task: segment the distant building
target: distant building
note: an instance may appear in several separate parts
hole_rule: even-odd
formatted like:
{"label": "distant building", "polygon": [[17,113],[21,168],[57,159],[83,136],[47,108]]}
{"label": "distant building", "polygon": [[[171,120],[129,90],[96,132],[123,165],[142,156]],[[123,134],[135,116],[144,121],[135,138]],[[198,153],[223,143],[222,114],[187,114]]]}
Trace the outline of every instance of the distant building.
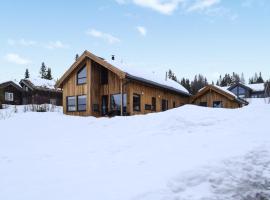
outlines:
{"label": "distant building", "polygon": [[62,91],[54,88],[55,81],[46,80],[44,79],[37,78],[35,79],[23,79],[18,83],[17,83],[13,81],[8,81],[0,84],[0,102],[2,102],[2,104],[19,105],[34,104],[45,104],[62,105]]}
{"label": "distant building", "polygon": [[237,83],[227,88],[227,90],[231,91],[233,93],[238,97],[243,98],[264,98],[265,96],[265,85],[264,83],[254,84],[247,84]]}
{"label": "distant building", "polygon": [[241,99],[231,92],[221,87],[212,85],[208,85],[200,90],[196,95],[191,98],[191,103],[200,106],[218,108],[239,108],[249,103],[242,99]]}

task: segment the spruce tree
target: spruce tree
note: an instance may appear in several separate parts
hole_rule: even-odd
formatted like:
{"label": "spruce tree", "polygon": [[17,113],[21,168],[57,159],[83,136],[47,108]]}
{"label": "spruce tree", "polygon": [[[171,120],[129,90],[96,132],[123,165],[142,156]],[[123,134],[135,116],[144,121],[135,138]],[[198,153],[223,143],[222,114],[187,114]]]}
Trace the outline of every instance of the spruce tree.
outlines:
{"label": "spruce tree", "polygon": [[264,83],[264,80],[263,80],[261,72],[260,71],[259,76],[257,80],[257,83]]}
{"label": "spruce tree", "polygon": [[51,68],[48,68],[45,78],[45,79],[50,80],[54,79],[52,77]]}
{"label": "spruce tree", "polygon": [[241,74],[240,82],[243,84],[245,84],[245,82],[244,73]]}
{"label": "spruce tree", "polygon": [[45,79],[46,77],[46,70],[47,72],[45,64],[43,61],[40,69],[40,75],[42,79]]}
{"label": "spruce tree", "polygon": [[29,70],[27,69],[26,68],[25,75],[25,79],[31,78],[30,77]]}

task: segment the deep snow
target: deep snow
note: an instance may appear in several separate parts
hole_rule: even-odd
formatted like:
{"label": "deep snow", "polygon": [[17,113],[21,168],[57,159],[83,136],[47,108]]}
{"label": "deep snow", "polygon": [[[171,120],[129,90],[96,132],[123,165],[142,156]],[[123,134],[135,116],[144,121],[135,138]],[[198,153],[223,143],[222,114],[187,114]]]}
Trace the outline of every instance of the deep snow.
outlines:
{"label": "deep snow", "polygon": [[264,99],[252,99],[249,106],[236,110],[206,108],[189,105],[161,113],[140,116],[107,118],[79,117],[64,116],[57,108],[55,112],[41,113],[23,112],[23,107],[18,107],[18,113],[9,114],[14,108],[0,111],[1,115],[6,117],[0,121],[0,199],[11,200],[27,200],[31,199],[48,200],[57,200],[61,199],[70,200],[162,200],[237,199],[234,193],[235,188],[243,194],[253,190],[248,185],[241,186],[242,182],[247,184],[246,177],[250,177],[255,180],[259,175],[270,179],[270,133],[269,126],[270,104],[265,104]]}

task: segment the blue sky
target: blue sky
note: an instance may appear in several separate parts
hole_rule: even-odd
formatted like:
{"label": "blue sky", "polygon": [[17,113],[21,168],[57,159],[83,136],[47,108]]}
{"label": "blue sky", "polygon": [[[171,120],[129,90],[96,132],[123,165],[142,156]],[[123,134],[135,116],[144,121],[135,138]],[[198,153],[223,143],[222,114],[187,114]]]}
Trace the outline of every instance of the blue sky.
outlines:
{"label": "blue sky", "polygon": [[1,3],[0,12],[0,81],[17,78],[23,78],[25,69],[29,68],[31,76],[37,76],[42,61],[48,66],[52,68],[54,78],[59,78],[74,61],[75,53],[80,54],[86,49],[104,58],[109,58],[112,54],[138,70],[148,68],[159,70],[172,69],[179,77],[187,77],[191,78],[198,73],[202,73],[210,80],[215,80],[219,74],[235,72],[244,72],[246,79],[255,72],[262,72],[265,78],[270,79],[270,0],[127,0],[69,1],[64,0],[52,1],[43,1],[39,0],[31,1],[10,0]]}

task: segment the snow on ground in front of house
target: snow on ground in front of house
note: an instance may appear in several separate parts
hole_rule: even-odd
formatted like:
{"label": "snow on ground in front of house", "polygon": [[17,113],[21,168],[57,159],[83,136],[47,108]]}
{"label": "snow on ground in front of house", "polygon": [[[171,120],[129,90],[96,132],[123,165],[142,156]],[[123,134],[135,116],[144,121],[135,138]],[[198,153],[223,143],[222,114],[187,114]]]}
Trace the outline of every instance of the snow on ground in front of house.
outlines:
{"label": "snow on ground in front of house", "polygon": [[64,116],[59,109],[50,110],[54,112],[43,113],[25,112],[23,107],[17,107],[17,113],[7,115],[2,113],[13,112],[13,107],[0,111],[4,117],[0,121],[0,199],[11,200],[27,200],[31,199],[48,200],[79,200],[169,200],[238,199],[236,195],[250,195],[254,185],[250,180],[257,182],[270,178],[270,133],[269,126],[270,104],[254,99],[249,106],[239,109],[213,109],[188,105],[165,112],[140,116],[107,118],[81,117]]}

